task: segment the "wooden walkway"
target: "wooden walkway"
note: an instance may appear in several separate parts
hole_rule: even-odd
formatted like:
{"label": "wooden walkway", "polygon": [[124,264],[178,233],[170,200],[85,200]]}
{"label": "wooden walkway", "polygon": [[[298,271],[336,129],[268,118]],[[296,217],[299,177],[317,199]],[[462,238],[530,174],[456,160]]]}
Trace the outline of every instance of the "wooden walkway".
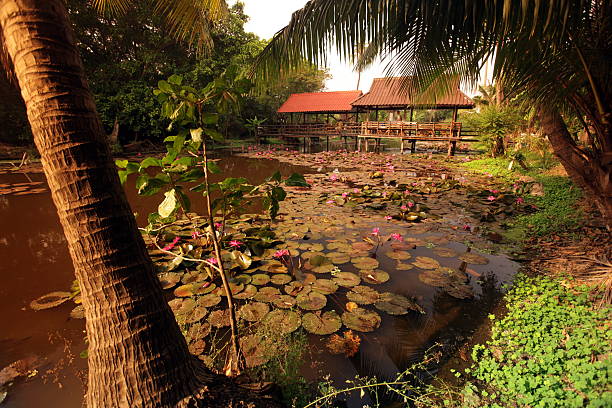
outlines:
{"label": "wooden walkway", "polygon": [[317,123],[297,124],[265,125],[259,127],[258,132],[261,137],[277,137],[287,141],[296,140],[301,144],[300,139],[303,139],[304,152],[315,143],[324,141],[328,151],[330,138],[342,138],[347,149],[349,148],[348,138],[354,139],[353,145],[355,150],[360,151],[363,147],[367,152],[372,141],[375,151],[380,151],[382,139],[394,139],[400,141],[400,149],[403,154],[408,144],[412,153],[416,151],[416,141],[441,142],[448,142],[448,155],[452,157],[455,153],[457,142],[471,142],[476,141],[474,132],[463,130],[460,122],[435,123],[398,122],[386,122],[368,121],[363,123],[352,122],[332,124]]}

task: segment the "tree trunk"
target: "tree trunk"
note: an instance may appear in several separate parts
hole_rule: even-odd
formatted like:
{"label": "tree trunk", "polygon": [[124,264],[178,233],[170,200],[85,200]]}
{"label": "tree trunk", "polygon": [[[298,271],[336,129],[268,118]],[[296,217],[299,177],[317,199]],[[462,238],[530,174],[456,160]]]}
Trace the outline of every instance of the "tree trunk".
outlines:
{"label": "tree trunk", "polygon": [[[578,147],[568,131],[566,125],[558,111],[545,106],[541,106],[539,112],[543,132],[548,138],[556,155],[559,159],[572,180],[585,191],[587,197],[592,197],[603,217],[608,229],[612,229],[612,153],[605,151],[601,154],[588,153]],[[605,138],[611,139],[612,135],[606,134]]]}
{"label": "tree trunk", "polygon": [[[104,132],[96,113],[93,99],[85,80],[81,61],[76,49],[63,0],[0,0],[0,31],[6,51],[11,61],[26,105],[28,117],[55,205],[62,225],[81,290],[89,345],[89,376],[86,402],[88,407],[169,407],[193,404],[192,394],[200,394],[198,405],[224,406],[219,401],[240,399],[240,393],[203,369],[189,353],[186,342],[164,298],[152,264],[119,180]],[[214,381],[223,386],[208,387]]]}

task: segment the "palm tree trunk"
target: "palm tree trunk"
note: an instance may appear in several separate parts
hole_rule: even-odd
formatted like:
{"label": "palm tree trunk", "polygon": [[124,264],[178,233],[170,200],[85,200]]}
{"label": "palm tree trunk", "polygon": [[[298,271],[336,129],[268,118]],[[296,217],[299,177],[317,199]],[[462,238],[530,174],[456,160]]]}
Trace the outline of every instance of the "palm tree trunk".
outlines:
{"label": "palm tree trunk", "polygon": [[[558,111],[545,106],[541,106],[539,112],[543,132],[548,138],[556,155],[572,180],[586,192],[588,198],[592,198],[603,217],[608,229],[612,229],[612,152],[604,151],[603,154],[589,153],[579,148],[571,136],[563,119]],[[602,137],[606,140],[612,140],[612,135],[608,134]]]}
{"label": "palm tree trunk", "polygon": [[96,113],[93,99],[85,80],[81,60],[76,50],[63,0],[0,0],[0,25],[2,36],[27,108],[27,114],[49,186],[62,224],[82,294],[89,345],[89,379],[86,399],[88,407],[152,407],[171,406],[192,393],[199,386],[192,357],[163,295],[145,246],[120,183],[102,127]]}

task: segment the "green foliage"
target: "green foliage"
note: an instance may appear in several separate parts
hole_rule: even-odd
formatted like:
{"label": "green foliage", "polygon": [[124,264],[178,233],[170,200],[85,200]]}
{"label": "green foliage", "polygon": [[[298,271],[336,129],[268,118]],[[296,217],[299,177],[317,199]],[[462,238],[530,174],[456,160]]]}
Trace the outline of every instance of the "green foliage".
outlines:
{"label": "green foliage", "polygon": [[513,182],[519,175],[515,169],[511,170],[508,169],[511,160],[504,158],[481,158],[483,159],[472,160],[461,164],[461,166],[476,172],[490,175],[501,178],[507,182]]}
{"label": "green foliage", "polygon": [[609,387],[612,370],[611,348],[612,334],[609,317],[612,310],[608,307],[597,310],[593,308],[589,296],[588,288],[568,289],[561,281],[544,277],[534,278],[520,277],[506,297],[508,313],[503,319],[495,321],[490,341],[474,348],[472,356],[476,362],[469,372],[482,383],[476,391],[479,397],[475,406],[484,407],[606,407],[612,405],[612,392]]}
{"label": "green foliage", "polygon": [[534,205],[538,210],[532,214],[519,216],[515,221],[515,228],[526,231],[530,235],[544,236],[553,233],[565,232],[573,230],[579,226],[583,216],[582,212],[577,208],[577,204],[582,197],[582,193],[567,177],[555,176],[541,176],[536,179],[543,185],[544,196],[531,196],[527,202]]}
{"label": "green foliage", "polygon": [[504,138],[516,130],[521,122],[521,116],[517,109],[510,106],[500,106],[491,104],[483,107],[480,112],[476,112],[463,116],[462,120],[466,127],[477,130],[480,136],[481,144],[488,152],[495,153],[495,150],[499,143],[503,143]]}

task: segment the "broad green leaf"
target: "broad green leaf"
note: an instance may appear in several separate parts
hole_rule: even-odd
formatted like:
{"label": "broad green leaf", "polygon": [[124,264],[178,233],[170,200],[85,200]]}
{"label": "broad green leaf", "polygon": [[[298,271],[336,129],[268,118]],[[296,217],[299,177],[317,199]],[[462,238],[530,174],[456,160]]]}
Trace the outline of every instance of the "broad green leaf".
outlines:
{"label": "broad green leaf", "polygon": [[201,118],[201,122],[206,125],[213,125],[217,123],[218,121],[218,114],[214,113],[203,113]]}
{"label": "broad green leaf", "polygon": [[144,196],[150,196],[156,194],[163,187],[168,184],[168,181],[163,180],[157,177],[153,177],[155,178],[151,178],[138,189],[138,194]]}
{"label": "broad green leaf", "polygon": [[310,186],[306,181],[303,175],[297,173],[293,173],[292,175],[288,177],[285,181],[286,186],[308,187]]}
{"label": "broad green leaf", "polygon": [[180,203],[183,208],[184,212],[189,212],[191,208],[191,203],[189,197],[180,189],[178,189],[177,192],[180,196]]}
{"label": "broad green leaf", "polygon": [[286,198],[287,194],[283,188],[278,186],[272,188],[271,193],[272,197],[279,202],[284,200]]}
{"label": "broad green leaf", "polygon": [[128,160],[116,160],[115,163],[117,167],[122,168],[126,168],[128,164]]}
{"label": "broad green leaf", "polygon": [[161,165],[161,160],[151,157],[146,157],[140,164],[140,169],[145,169],[152,166],[160,167]]}
{"label": "broad green leaf", "polygon": [[173,91],[172,87],[167,81],[161,80],[158,83],[158,88],[162,91],[166,93],[172,93]]}
{"label": "broad green leaf", "polygon": [[[202,169],[196,168],[194,169],[188,170],[188,171],[179,177],[178,181],[183,182],[193,182],[198,180],[204,177],[204,173]],[[192,189],[194,191],[198,191],[193,189]]]}
{"label": "broad green leaf", "polygon": [[190,132],[192,141],[197,142],[202,142],[203,139],[202,138],[203,129],[202,128],[199,128],[195,129],[191,129]]}
{"label": "broad green leaf", "polygon": [[159,206],[158,211],[159,215],[163,218],[169,217],[176,209],[178,205],[176,194],[175,190],[173,189],[165,193],[165,198]]}
{"label": "broad green leaf", "polygon": [[121,184],[124,184],[127,179],[128,175],[127,171],[123,170],[119,170],[118,173],[120,180]]}
{"label": "broad green leaf", "polygon": [[171,84],[179,85],[180,86],[183,78],[180,75],[174,74],[168,78],[167,82]]}
{"label": "broad green leaf", "polygon": [[282,177],[280,172],[278,171],[277,170],[274,174],[267,179],[265,180],[268,181],[273,181],[280,182]]}
{"label": "broad green leaf", "polygon": [[208,161],[207,164],[207,169],[213,174],[217,174],[221,173],[221,168],[218,166],[216,162],[212,161]]}
{"label": "broad green leaf", "polygon": [[217,131],[213,129],[204,129],[204,133],[208,136],[215,141],[219,142],[223,142],[224,140],[224,138],[222,134]]}

